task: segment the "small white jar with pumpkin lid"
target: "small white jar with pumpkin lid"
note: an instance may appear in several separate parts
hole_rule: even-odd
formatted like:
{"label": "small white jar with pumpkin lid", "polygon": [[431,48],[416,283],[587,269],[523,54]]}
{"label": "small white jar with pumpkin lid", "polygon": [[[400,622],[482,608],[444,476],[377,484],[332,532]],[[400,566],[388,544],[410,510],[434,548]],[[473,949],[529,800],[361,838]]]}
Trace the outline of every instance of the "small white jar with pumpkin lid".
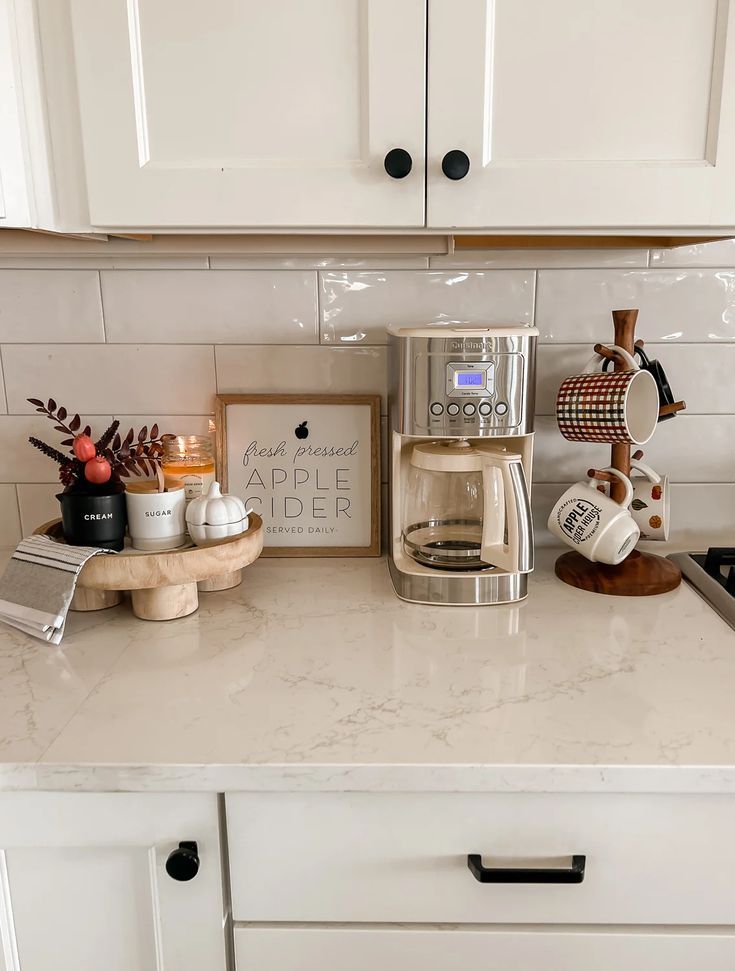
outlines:
{"label": "small white jar with pumpkin lid", "polygon": [[244,503],[236,496],[221,493],[219,482],[213,481],[205,496],[191,500],[186,511],[186,520],[189,533],[194,544],[201,545],[243,533],[249,526],[249,513],[253,510],[247,510]]}

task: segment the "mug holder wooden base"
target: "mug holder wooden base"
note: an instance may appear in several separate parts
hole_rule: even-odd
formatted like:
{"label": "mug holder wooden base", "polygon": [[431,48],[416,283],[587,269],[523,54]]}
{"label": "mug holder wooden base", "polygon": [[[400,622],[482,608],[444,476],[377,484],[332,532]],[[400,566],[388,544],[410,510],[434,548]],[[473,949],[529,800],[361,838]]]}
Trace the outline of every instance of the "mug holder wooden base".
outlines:
{"label": "mug holder wooden base", "polygon": [[606,595],[629,596],[649,596],[667,592],[678,587],[681,581],[681,572],[673,562],[655,554],[634,550],[622,563],[615,566],[599,563],[592,563],[576,551],[569,551],[558,558],[555,565],[555,575],[565,583],[587,591]]}
{"label": "mug holder wooden base", "polygon": [[[673,562],[658,555],[635,549],[625,560],[615,566],[591,562],[576,551],[565,552],[556,560],[555,575],[565,583],[583,590],[607,595],[628,596],[650,596],[668,592],[679,586],[682,578],[681,571]],[[613,310],[614,344],[633,355],[635,350],[635,331],[638,309]],[[612,445],[610,466],[630,477],[630,447],[625,444]],[[594,349],[614,362],[614,371],[623,370],[628,366],[608,348],[598,344]],[[610,495],[616,502],[623,502],[625,495],[624,483],[616,481],[610,483]],[[658,414],[667,414],[682,410],[686,407],[685,402],[678,402],[663,407]],[[637,346],[644,346],[640,340]]]}

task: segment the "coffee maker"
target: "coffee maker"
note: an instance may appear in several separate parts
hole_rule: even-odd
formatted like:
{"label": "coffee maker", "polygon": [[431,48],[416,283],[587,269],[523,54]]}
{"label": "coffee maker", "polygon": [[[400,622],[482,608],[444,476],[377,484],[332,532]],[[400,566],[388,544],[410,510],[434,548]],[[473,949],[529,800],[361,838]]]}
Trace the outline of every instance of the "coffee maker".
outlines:
{"label": "coffee maker", "polygon": [[533,570],[533,531],[530,505],[537,329],[523,326],[463,328],[436,326],[421,328],[389,328],[390,513],[389,568],[397,596],[410,602],[455,605],[483,605],[515,602],[526,598],[528,573]]}

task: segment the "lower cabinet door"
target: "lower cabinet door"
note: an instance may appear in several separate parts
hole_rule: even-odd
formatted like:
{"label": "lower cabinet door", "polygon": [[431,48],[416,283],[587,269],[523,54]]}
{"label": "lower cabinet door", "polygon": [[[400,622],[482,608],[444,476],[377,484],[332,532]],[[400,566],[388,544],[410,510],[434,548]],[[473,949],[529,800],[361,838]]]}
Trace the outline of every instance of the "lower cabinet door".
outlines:
{"label": "lower cabinet door", "polygon": [[[8,971],[221,971],[226,969],[217,796],[205,794],[4,793],[0,795],[0,970]],[[171,868],[177,880],[168,874],[165,863],[174,852]],[[180,842],[194,844],[183,851]]]}
{"label": "lower cabinet door", "polygon": [[623,931],[601,932],[560,930],[556,931],[526,931],[411,929],[238,928],[235,932],[236,971],[364,971],[414,969],[425,971],[455,971],[459,968],[511,968],[520,971],[537,968],[547,971],[645,971],[691,971],[697,967],[711,971],[731,971],[735,965],[735,935],[702,932],[630,933]]}

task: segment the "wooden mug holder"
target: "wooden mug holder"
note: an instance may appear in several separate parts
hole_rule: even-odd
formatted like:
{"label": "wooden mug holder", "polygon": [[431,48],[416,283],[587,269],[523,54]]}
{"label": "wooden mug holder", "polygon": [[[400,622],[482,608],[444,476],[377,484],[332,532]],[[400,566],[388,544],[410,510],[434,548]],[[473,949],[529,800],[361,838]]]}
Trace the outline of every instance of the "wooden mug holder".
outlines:
{"label": "wooden mug holder", "polygon": [[[634,549],[625,560],[615,566],[591,562],[575,550],[566,552],[557,559],[555,569],[556,576],[567,584],[589,591],[608,595],[629,596],[649,596],[667,592],[676,588],[682,581],[681,571],[673,562],[660,556]],[[613,310],[614,344],[633,355],[636,347],[643,347],[643,341],[635,341],[635,329],[638,313],[638,309]],[[630,445],[614,443],[611,447],[611,467],[630,477],[631,467]],[[609,483],[611,498],[620,503],[625,498],[625,486],[616,476],[592,468],[588,474],[597,480]],[[628,365],[615,351],[603,344],[596,344],[594,348],[597,353],[613,362],[615,371],[627,370]],[[660,408],[659,415],[673,414],[686,408],[685,402],[680,401]],[[637,460],[644,454],[638,450],[634,456]]]}

